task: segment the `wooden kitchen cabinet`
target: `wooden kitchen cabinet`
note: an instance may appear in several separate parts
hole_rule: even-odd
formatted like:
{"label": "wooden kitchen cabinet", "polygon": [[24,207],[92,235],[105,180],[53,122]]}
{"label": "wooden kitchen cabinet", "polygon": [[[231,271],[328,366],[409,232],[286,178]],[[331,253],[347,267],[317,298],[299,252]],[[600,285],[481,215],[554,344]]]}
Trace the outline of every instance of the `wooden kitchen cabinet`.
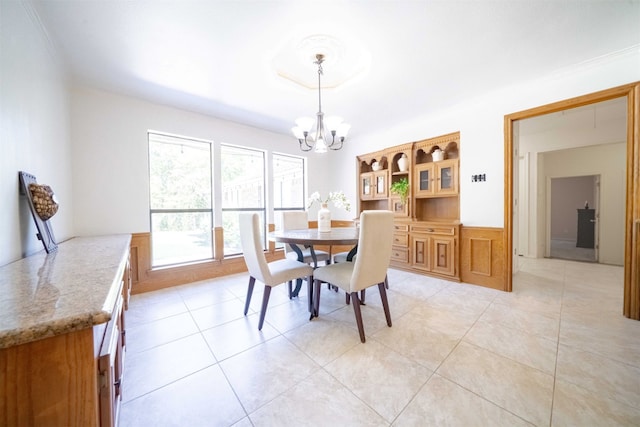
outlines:
{"label": "wooden kitchen cabinet", "polygon": [[[360,183],[359,213],[365,210],[386,209],[393,211],[396,218],[391,258],[391,266],[454,280],[460,280],[460,233],[459,186],[460,134],[456,132],[436,137],[391,147],[372,153],[357,156],[356,161]],[[408,181],[410,190],[407,202],[402,204],[398,195],[391,193],[389,189],[392,184],[404,179]],[[371,166],[376,162],[382,162],[384,177],[376,176]],[[381,187],[385,181],[387,186]]]}
{"label": "wooden kitchen cabinet", "polygon": [[122,384],[124,372],[125,339],[125,313],[123,305],[123,298],[119,297],[111,320],[107,325],[103,341],[101,346],[98,364],[100,411],[100,426],[113,426],[117,425],[122,399]]}
{"label": "wooden kitchen cabinet", "polygon": [[434,197],[454,195],[458,194],[458,159],[451,159],[438,162],[425,163],[416,165],[414,172],[414,181],[416,184],[415,197]]}
{"label": "wooden kitchen cabinet", "polygon": [[408,223],[395,223],[394,228],[393,241],[391,257],[391,264],[398,267],[407,267],[409,264],[409,254],[408,241],[409,243],[408,227]]}
{"label": "wooden kitchen cabinet", "polygon": [[411,239],[411,245],[412,261],[411,266],[415,269],[426,271],[431,271],[431,236],[424,234],[412,234]]}
{"label": "wooden kitchen cabinet", "polygon": [[358,188],[359,194],[358,201],[359,211],[366,210],[382,210],[389,209],[389,163],[386,155],[384,151],[379,151],[356,157],[356,169],[358,172]]}
{"label": "wooden kitchen cabinet", "polygon": [[412,258],[411,259],[411,268],[444,276],[456,277],[459,273],[459,257],[456,255],[457,251],[460,229],[460,224],[434,223],[413,223],[410,228]]}
{"label": "wooden kitchen cabinet", "polygon": [[[14,311],[0,313],[0,426],[112,426],[117,424],[122,387],[125,347],[125,315],[124,302],[128,292],[125,288],[130,279],[129,258],[130,234],[92,237],[76,237],[59,244],[57,251],[47,254],[43,251],[0,268],[0,281],[7,284],[0,291],[0,299],[13,302]],[[22,319],[16,328],[15,317]],[[23,292],[30,288],[35,292]]]}
{"label": "wooden kitchen cabinet", "polygon": [[360,200],[383,199],[388,199],[389,191],[387,175],[388,175],[386,170],[381,170],[379,171],[362,173],[360,179]]}
{"label": "wooden kitchen cabinet", "polygon": [[360,190],[360,200],[368,200],[373,199],[373,191],[374,187],[373,180],[373,174],[369,172],[360,175],[360,182],[359,186]]}
{"label": "wooden kitchen cabinet", "polygon": [[431,249],[431,271],[448,276],[454,276],[456,272],[455,267],[455,259],[454,255],[456,240],[452,237],[439,236],[432,238]]}
{"label": "wooden kitchen cabinet", "polygon": [[388,174],[386,170],[382,170],[373,172],[373,180],[374,186],[373,197],[380,199],[380,198],[384,199],[388,198],[389,194]]}
{"label": "wooden kitchen cabinet", "polygon": [[435,194],[440,196],[447,195],[458,195],[458,159],[453,159],[451,160],[445,160],[435,163],[435,178],[436,176]]}
{"label": "wooden kitchen cabinet", "polygon": [[414,180],[416,187],[414,191],[414,197],[430,197],[435,195],[436,184],[435,171],[435,163],[427,163],[425,164],[416,165]]}

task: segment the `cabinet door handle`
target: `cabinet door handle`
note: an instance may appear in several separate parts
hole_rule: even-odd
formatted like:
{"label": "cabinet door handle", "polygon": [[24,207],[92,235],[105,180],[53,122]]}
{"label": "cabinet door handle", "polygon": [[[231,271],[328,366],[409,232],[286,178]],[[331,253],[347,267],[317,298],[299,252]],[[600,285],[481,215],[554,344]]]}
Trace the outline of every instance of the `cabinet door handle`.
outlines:
{"label": "cabinet door handle", "polygon": [[428,229],[425,231],[430,232],[434,232],[434,229]]}

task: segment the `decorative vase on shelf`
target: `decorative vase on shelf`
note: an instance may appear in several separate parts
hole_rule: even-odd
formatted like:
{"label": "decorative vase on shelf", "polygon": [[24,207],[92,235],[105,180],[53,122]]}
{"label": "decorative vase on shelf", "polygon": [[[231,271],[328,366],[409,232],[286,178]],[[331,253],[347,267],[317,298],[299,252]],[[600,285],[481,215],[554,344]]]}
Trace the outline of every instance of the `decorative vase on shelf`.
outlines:
{"label": "decorative vase on shelf", "polygon": [[322,203],[319,211],[318,212],[318,232],[331,232],[331,212],[328,208],[327,203]]}
{"label": "decorative vase on shelf", "polygon": [[404,172],[408,170],[408,159],[406,155],[406,154],[403,153],[401,157],[397,160],[399,170],[402,172]]}
{"label": "decorative vase on shelf", "polygon": [[434,162],[440,161],[444,160],[445,154],[446,153],[438,148],[436,148],[432,153],[432,157]]}

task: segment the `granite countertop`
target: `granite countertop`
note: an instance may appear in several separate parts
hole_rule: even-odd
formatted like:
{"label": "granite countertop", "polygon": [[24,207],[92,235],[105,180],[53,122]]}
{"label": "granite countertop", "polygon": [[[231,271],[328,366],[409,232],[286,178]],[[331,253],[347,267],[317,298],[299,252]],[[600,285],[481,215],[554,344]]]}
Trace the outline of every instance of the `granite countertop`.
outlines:
{"label": "granite countertop", "polygon": [[121,282],[128,255],[131,234],[88,237],[76,237],[59,244],[57,251],[47,254],[44,250],[35,254],[0,267],[0,348],[5,348],[57,335],[88,328],[109,321],[118,296],[121,291]]}

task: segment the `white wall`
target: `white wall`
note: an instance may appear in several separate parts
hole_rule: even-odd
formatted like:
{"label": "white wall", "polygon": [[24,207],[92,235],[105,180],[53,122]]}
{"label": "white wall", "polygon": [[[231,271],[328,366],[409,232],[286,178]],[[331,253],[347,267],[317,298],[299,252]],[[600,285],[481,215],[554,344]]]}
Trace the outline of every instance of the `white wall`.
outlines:
{"label": "white wall", "polygon": [[[435,114],[425,114],[400,123],[389,124],[388,131],[374,134],[358,134],[346,144],[346,155],[340,160],[343,171],[336,182],[351,179],[354,183],[350,195],[354,200],[357,195],[353,170],[353,159],[356,155],[399,144],[415,141],[456,131],[461,133],[460,163],[461,221],[466,226],[477,226],[503,227],[504,219],[504,116],[512,113],[633,82],[640,81],[640,46],[594,60],[518,86],[508,87]],[[471,183],[470,175],[485,173],[488,181],[480,183]]]}
{"label": "white wall", "polygon": [[[146,232],[150,231],[149,214],[148,142],[147,137],[148,129],[173,134],[297,155],[302,155],[293,136],[282,135],[194,113],[90,88],[77,87],[72,90],[72,143],[74,194],[76,203],[74,211],[75,231],[77,235]],[[308,191],[330,191],[326,179],[332,175],[325,172],[325,166],[331,157],[325,157],[309,152]]]}
{"label": "white wall", "polygon": [[[551,178],[574,176],[600,175],[599,245],[599,263],[623,265],[624,257],[625,198],[626,190],[626,142],[594,146],[544,153],[544,166],[538,173],[544,177],[545,183]],[[546,214],[548,197],[546,192],[549,185],[545,185],[542,190],[544,205],[544,211]],[[544,230],[548,229],[545,223]]]}
{"label": "white wall", "polygon": [[73,203],[71,165],[71,146],[69,134],[69,120],[68,91],[63,69],[56,60],[55,53],[31,5],[26,2],[0,1],[0,207],[0,266],[44,248],[36,237],[36,229],[25,198],[19,196],[18,171],[25,171],[35,175],[39,183],[51,185],[60,203],[59,212],[50,220],[57,240],[62,241],[72,236]]}
{"label": "white wall", "polygon": [[550,202],[548,206],[550,224],[549,225],[551,239],[558,239],[576,243],[578,239],[578,209],[584,209],[586,203],[592,209],[596,208],[594,201],[595,187],[597,184],[597,177],[592,175],[584,176],[558,177],[550,177],[550,193],[547,198]]}
{"label": "white wall", "polygon": [[[525,256],[534,257],[548,256],[547,245],[548,241],[547,230],[547,176],[545,172],[546,153],[563,150],[614,143],[624,143],[626,136],[626,108],[616,109],[615,113],[611,114],[611,104],[605,108],[601,102],[595,110],[578,109],[559,114],[552,114],[541,117],[519,121],[518,143],[520,160],[519,164],[522,182],[518,193],[520,206],[519,217],[518,253]],[[588,175],[592,169],[581,170],[576,175]],[[624,157],[621,162],[614,167],[625,168]],[[582,165],[593,163],[590,160],[586,161],[580,160]],[[554,176],[569,176],[558,171]],[[578,151],[577,153],[588,153],[593,151]],[[600,171],[603,166],[598,166],[595,170]],[[575,161],[570,161],[573,169]],[[603,112],[608,108],[609,114]],[[600,156],[595,151],[594,156]]]}

